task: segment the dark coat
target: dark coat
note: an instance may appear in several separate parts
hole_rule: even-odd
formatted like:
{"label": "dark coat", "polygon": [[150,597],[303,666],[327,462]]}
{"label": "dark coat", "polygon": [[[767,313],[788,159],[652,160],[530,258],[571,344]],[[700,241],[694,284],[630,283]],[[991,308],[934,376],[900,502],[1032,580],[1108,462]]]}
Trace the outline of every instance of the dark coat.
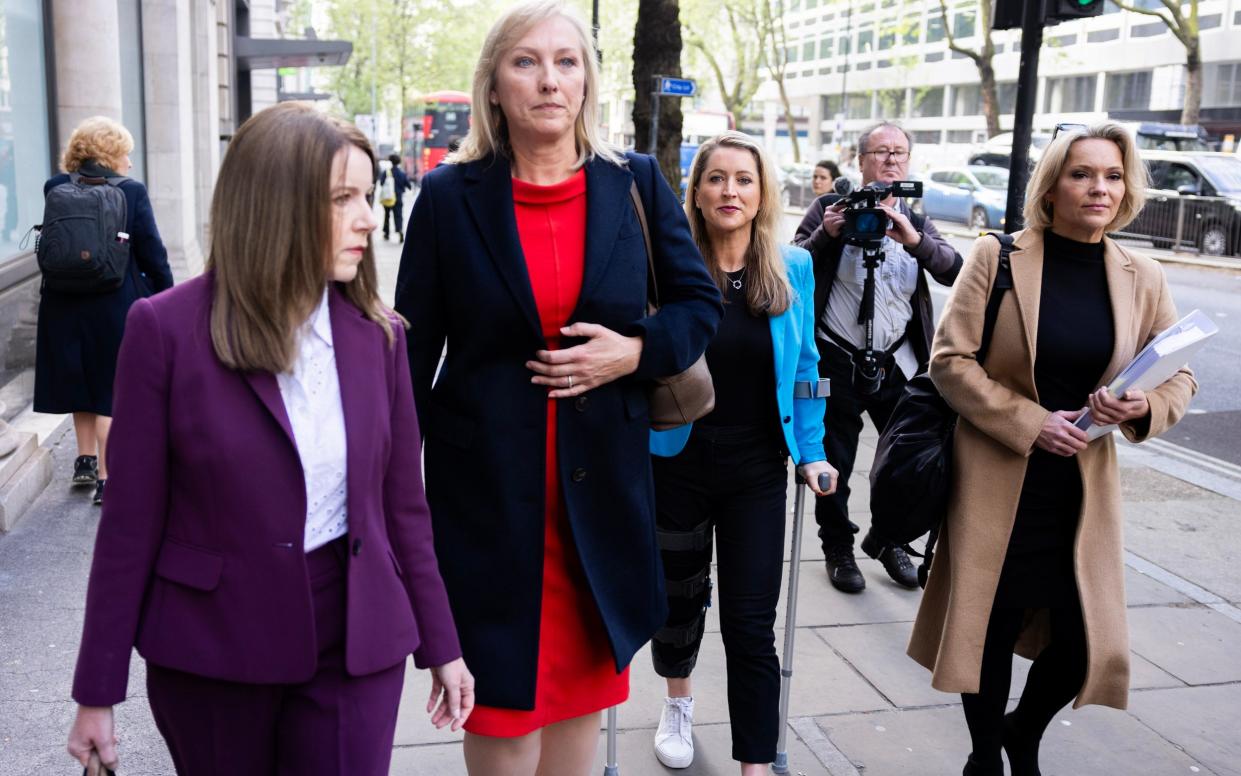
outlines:
{"label": "dark coat", "polygon": [[[818,198],[810,206],[797,230],[793,242],[811,253],[814,260],[815,298],[815,323],[821,323],[839,268],[845,241],[832,237],[822,226],[824,208],[839,200],[839,195],[829,193]],[[902,201],[899,207],[923,236],[922,242],[907,252],[942,285],[952,285],[963,264],[963,257],[940,235],[930,218],[914,216]],[[919,271],[913,305],[913,313],[905,331],[919,365],[919,371],[925,370],[930,356],[931,339],[935,330],[933,309],[929,286],[924,273]]]}
{"label": "dark coat", "polygon": [[[413,210],[397,283],[396,309],[410,321],[410,360],[419,418],[426,437],[425,472],[438,556],[468,665],[476,676],[480,704],[531,710],[535,696],[544,549],[544,502],[547,389],[533,384],[525,363],[545,344],[517,231],[509,163],[502,157],[439,167],[425,176]],[[593,322],[645,340],[637,372],[556,405],[559,478],[575,544],[620,670],[665,621],[667,608],[655,528],[647,391],[652,378],[683,372],[703,353],[722,316],[721,298],[691,237],[684,213],[650,157],[630,154],[625,168],[597,158],[587,163],[586,256],[580,299],[569,321]],[[663,308],[654,318],[645,316],[647,261],[641,229],[628,194],[635,180],[646,205]],[[447,357],[433,387],[432,381],[447,339]]]}
{"label": "dark coat", "polygon": [[[108,416],[112,414],[113,381],[127,313],[134,301],[171,287],[173,279],[145,185],[135,179],[119,184],[127,205],[127,230],[131,240],[130,260],[123,283],[117,290],[101,294],[64,294],[43,289],[38,314],[34,410],[47,413],[88,412]],[[90,164],[82,166],[82,173],[114,177],[117,173]],[[59,174],[48,180],[43,188],[45,196],[53,187],[69,181],[68,174]]]}
{"label": "dark coat", "polygon": [[[111,470],[93,558],[73,698],[83,705],[110,706],[125,699],[132,648],[157,665],[233,683],[286,684],[310,681],[318,664],[313,601],[303,547],[307,505],[303,469],[277,381],[272,373],[229,370],[216,357],[209,326],[213,275],[207,272],[156,298],[134,304],[118,367]],[[443,665],[461,655],[432,549],[431,528],[420,479],[417,448],[405,441],[419,434],[412,402],[403,330],[393,343],[333,286],[328,303],[346,435],[348,545],[351,549],[345,588],[345,670],[358,677],[402,663],[412,652],[419,667]]]}
{"label": "dark coat", "polygon": [[384,182],[388,174],[394,175],[394,184],[396,200],[395,208],[399,212],[403,204],[403,193],[413,187],[407,175],[400,167],[395,166],[388,170],[381,170],[379,177],[379,182],[381,186]]}

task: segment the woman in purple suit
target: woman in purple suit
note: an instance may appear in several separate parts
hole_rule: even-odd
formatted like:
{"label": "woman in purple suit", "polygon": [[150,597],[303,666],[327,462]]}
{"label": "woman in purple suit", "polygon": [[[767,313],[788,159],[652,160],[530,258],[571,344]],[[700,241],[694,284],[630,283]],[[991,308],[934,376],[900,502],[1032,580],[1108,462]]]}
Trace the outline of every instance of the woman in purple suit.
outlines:
{"label": "woman in purple suit", "polygon": [[459,728],[473,707],[473,679],[465,667],[434,552],[420,472],[419,438],[401,319],[379,302],[371,242],[375,158],[358,129],[293,102],[257,113],[236,134],[221,167],[211,210],[211,249],[207,273],[163,294],[136,303],[129,314],[117,371],[109,496],[99,526],[73,694],[80,707],[69,738],[69,753],[85,764],[95,749],[105,764],[117,761],[111,706],[125,699],[132,647],[147,661],[147,691],[152,711],[179,774],[387,776],[406,657],[433,671],[432,723]]}

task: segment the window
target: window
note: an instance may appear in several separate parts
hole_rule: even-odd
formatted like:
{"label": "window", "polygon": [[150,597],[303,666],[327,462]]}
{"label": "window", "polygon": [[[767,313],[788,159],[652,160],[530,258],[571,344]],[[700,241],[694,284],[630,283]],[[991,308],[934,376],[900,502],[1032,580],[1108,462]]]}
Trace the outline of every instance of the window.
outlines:
{"label": "window", "polygon": [[944,58],[944,51],[939,51],[937,52],[931,52],[926,54],[924,58],[926,62],[930,63],[942,61]]}
{"label": "window", "polygon": [[1045,44],[1052,47],[1063,48],[1069,47],[1077,42],[1077,33],[1063,35],[1052,37],[1046,40]]}
{"label": "window", "polygon": [[1237,10],[1234,14],[1233,21],[1233,26],[1241,26],[1241,10]]}
{"label": "window", "polygon": [[1205,68],[1202,103],[1203,107],[1230,107],[1241,106],[1241,62],[1234,62],[1211,65]]}
{"label": "window", "polygon": [[820,75],[825,75],[830,74],[832,70],[831,67],[821,67],[816,71]]}
{"label": "window", "polygon": [[906,113],[906,90],[901,88],[877,91],[877,111],[879,116],[886,119],[896,119],[903,118]]}
{"label": "window", "polygon": [[785,51],[786,57],[786,62],[790,63],[794,63],[798,61],[797,56],[798,50],[796,46],[788,46]]}
{"label": "window", "polygon": [[1141,38],[1150,37],[1162,34],[1168,31],[1167,25],[1160,21],[1130,27],[1130,38]]}
{"label": "window", "polygon": [[959,116],[977,115],[981,113],[981,90],[978,84],[955,85],[952,90],[952,110],[950,115]]}
{"label": "window", "polygon": [[817,0],[805,0],[804,7],[807,11],[813,9],[817,6]]}
{"label": "window", "polygon": [[1087,43],[1098,43],[1111,41],[1119,38],[1119,28],[1107,28],[1109,29],[1095,30],[1087,33]]}
{"label": "window", "polygon": [[1105,110],[1147,109],[1150,104],[1152,71],[1133,72],[1107,75],[1105,89]]}
{"label": "window", "polygon": [[967,55],[954,49],[951,53],[951,59],[966,59]]}
{"label": "window", "polygon": [[943,116],[944,87],[934,87],[923,90],[915,90],[911,112],[911,117],[936,117]]}
{"label": "window", "polygon": [[840,56],[846,56],[850,54],[852,50],[850,37],[845,36],[838,37],[838,51]]}
{"label": "window", "polygon": [[930,177],[931,181],[936,183],[945,184],[951,183],[954,176],[954,173],[943,171],[931,173]]}
{"label": "window", "polygon": [[[946,142],[953,144],[969,144],[974,142],[974,134],[973,130],[948,130]],[[968,183],[968,179],[962,174],[957,173],[953,184]]]}
{"label": "window", "polygon": [[1076,112],[1088,112],[1094,110],[1095,94],[1097,79],[1094,75],[1057,78],[1049,78],[1046,83],[1044,112],[1054,114]]}
{"label": "window", "polygon": [[1199,17],[1199,31],[1216,28],[1222,25],[1222,15],[1217,13]]}
{"label": "window", "polygon": [[917,44],[919,40],[919,34],[922,26],[920,17],[910,20],[904,21],[904,30],[902,34],[902,41],[904,44],[911,45]]}
{"label": "window", "polygon": [[957,38],[967,38],[974,36],[976,17],[976,12],[973,8],[956,14],[953,19],[953,35]]}
{"label": "window", "polygon": [[868,70],[872,68],[872,61],[861,61],[855,66],[855,70],[860,71],[864,71]]}
{"label": "window", "polygon": [[927,22],[926,42],[930,43],[939,41],[945,39],[945,30],[942,15],[938,13],[932,13],[928,15]]}
{"label": "window", "polygon": [[1201,180],[1195,171],[1185,165],[1171,162],[1163,172],[1160,179],[1155,186],[1160,189],[1175,191],[1183,187],[1188,187],[1195,191],[1201,191]]}
{"label": "window", "polygon": [[825,37],[819,41],[819,53],[818,55],[820,59],[827,59],[831,57],[833,45],[833,39]]}
{"label": "window", "polygon": [[814,60],[817,46],[815,41],[811,40],[808,40],[804,42],[802,49],[801,58],[802,62],[808,62]]}
{"label": "window", "polygon": [[838,94],[821,95],[821,115],[825,118],[830,118],[834,117],[841,112],[842,96]]}
{"label": "window", "polygon": [[872,29],[861,29],[858,34],[858,53],[863,54],[870,52],[874,46],[874,33]]}
{"label": "window", "polygon": [[1015,112],[1017,97],[1017,84],[1014,82],[997,83],[997,98],[1000,114],[1011,114]]}
{"label": "window", "polygon": [[911,133],[915,145],[936,145],[940,143],[941,134],[940,130],[915,130]]}
{"label": "window", "polygon": [[888,68],[892,67],[893,63],[891,59],[881,59],[876,62],[876,69],[881,69]]}
{"label": "window", "polygon": [[849,94],[847,100],[847,106],[846,117],[852,119],[867,119],[873,117],[872,104],[872,92],[865,92],[857,94]]}
{"label": "window", "polygon": [[18,243],[30,226],[41,221],[43,206],[42,185],[51,171],[45,61],[43,49],[43,3],[39,0],[6,0],[0,7],[0,97],[8,109],[0,126],[0,225],[0,258],[20,252]]}
{"label": "window", "polygon": [[885,25],[884,29],[885,31],[880,34],[878,42],[878,49],[881,51],[890,49],[895,45],[896,39],[896,34],[895,29]]}

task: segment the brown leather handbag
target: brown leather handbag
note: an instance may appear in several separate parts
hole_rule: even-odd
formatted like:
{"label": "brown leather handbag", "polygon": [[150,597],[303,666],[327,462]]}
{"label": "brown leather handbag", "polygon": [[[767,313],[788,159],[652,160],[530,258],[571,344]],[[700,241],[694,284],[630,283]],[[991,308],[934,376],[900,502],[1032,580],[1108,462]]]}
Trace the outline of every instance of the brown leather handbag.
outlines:
{"label": "brown leather handbag", "polygon": [[[656,379],[648,394],[650,424],[653,429],[662,431],[678,427],[702,418],[714,409],[715,395],[711,374],[708,369],[704,353],[686,370],[678,374]],[[630,197],[643,234],[647,258],[650,282],[648,304],[648,315],[655,315],[659,308],[659,297],[649,229],[644,206],[635,183],[631,182]]]}

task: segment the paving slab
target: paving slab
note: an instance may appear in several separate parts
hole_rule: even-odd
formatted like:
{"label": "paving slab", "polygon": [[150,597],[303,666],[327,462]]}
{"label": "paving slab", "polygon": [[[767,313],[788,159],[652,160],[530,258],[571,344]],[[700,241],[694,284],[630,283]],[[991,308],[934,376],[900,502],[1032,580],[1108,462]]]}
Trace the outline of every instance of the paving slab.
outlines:
{"label": "paving slab", "polygon": [[1175,604],[1192,604],[1191,599],[1161,582],[1126,566],[1125,573],[1126,597],[1127,603],[1130,607],[1154,605]]}
{"label": "paving slab", "polygon": [[1241,685],[1226,685],[1209,687],[1154,690],[1131,693],[1129,713],[1174,745],[1179,747],[1218,774],[1241,775]]}
{"label": "paving slab", "polygon": [[[963,713],[959,707],[897,711],[821,718],[815,720],[831,741],[866,776],[925,776],[960,773],[971,747]],[[1158,776],[1213,772],[1203,762],[1182,751],[1135,718],[1118,710],[1094,706],[1059,714],[1044,736],[1039,765],[1044,776]]]}
{"label": "paving slab", "polygon": [[1163,670],[1190,685],[1212,684],[1241,681],[1241,623],[1236,622],[1209,608],[1197,605],[1189,607],[1170,606],[1132,608],[1128,611],[1132,650]]}
{"label": "paving slab", "polygon": [[1128,550],[1234,603],[1241,603],[1241,574],[1237,574],[1237,563],[1241,555],[1241,531],[1237,531],[1239,510],[1237,502],[1219,496],[1211,498],[1189,499],[1126,504],[1125,546]]}

